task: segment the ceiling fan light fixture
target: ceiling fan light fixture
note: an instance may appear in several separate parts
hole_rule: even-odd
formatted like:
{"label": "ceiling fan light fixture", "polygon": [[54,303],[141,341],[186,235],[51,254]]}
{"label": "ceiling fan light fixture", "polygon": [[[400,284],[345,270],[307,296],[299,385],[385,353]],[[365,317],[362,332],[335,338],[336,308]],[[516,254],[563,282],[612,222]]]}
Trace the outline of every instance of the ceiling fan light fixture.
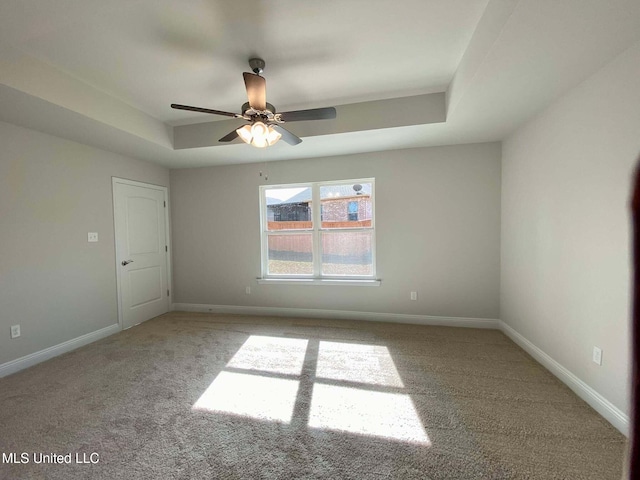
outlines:
{"label": "ceiling fan light fixture", "polygon": [[245,143],[250,144],[252,140],[251,125],[245,125],[235,130],[238,135]]}
{"label": "ceiling fan light fixture", "polygon": [[271,126],[268,126],[262,122],[257,121],[250,125],[246,125],[236,130],[236,132],[241,139],[246,143],[258,148],[262,148],[273,145],[283,136]]}
{"label": "ceiling fan light fixture", "polygon": [[252,141],[251,145],[258,148],[264,148],[268,146],[267,142],[265,138],[254,138]]}
{"label": "ceiling fan light fixture", "polygon": [[268,133],[268,128],[263,122],[259,121],[255,121],[251,126],[251,132],[253,137],[261,140],[266,138],[266,137]]}
{"label": "ceiling fan light fixture", "polygon": [[269,146],[273,145],[281,139],[282,135],[271,126],[269,128],[269,132],[267,136],[267,142]]}

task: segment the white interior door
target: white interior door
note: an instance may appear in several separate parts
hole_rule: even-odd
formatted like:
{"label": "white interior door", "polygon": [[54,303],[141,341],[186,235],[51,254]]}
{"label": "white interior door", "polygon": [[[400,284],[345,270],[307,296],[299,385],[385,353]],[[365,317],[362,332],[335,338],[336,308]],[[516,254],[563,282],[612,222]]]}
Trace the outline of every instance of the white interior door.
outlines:
{"label": "white interior door", "polygon": [[168,244],[166,234],[166,188],[114,179],[114,199],[116,238],[116,256],[119,281],[119,304],[123,328],[130,327],[167,312],[169,307],[168,266]]}

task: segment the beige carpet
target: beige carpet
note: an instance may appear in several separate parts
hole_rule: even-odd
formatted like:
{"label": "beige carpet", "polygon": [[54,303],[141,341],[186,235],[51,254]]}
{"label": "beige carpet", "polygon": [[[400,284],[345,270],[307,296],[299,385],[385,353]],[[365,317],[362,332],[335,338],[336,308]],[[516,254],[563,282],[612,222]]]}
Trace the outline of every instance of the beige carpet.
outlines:
{"label": "beige carpet", "polygon": [[[626,439],[554,377],[498,331],[360,322],[205,315],[174,312],[0,380],[0,452],[28,453],[29,464],[0,464],[0,479],[148,479],[218,478],[223,479],[503,479],[620,479]],[[72,454],[72,464],[35,464],[33,454]],[[92,452],[99,463],[76,464],[76,454],[90,462]]]}

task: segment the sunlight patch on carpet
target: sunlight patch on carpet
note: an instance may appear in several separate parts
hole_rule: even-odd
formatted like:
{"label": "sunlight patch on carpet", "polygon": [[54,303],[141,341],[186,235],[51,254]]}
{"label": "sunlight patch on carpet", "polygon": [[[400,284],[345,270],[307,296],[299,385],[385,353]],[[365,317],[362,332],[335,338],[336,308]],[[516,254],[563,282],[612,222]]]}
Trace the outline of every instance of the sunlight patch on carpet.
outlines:
{"label": "sunlight patch on carpet", "polygon": [[228,363],[226,367],[293,375],[300,375],[302,370],[304,360],[308,342],[306,339],[251,335]]}
{"label": "sunlight patch on carpet", "polygon": [[372,385],[377,385],[395,387],[404,387],[387,346],[321,341],[320,340],[316,377],[321,378],[354,382]]}
{"label": "sunlight patch on carpet", "polygon": [[[383,438],[429,446],[431,443],[409,395],[397,391],[404,386],[388,348],[382,345],[313,340],[317,354],[315,364],[311,353],[308,374],[316,383],[303,382],[304,392],[298,392],[310,339],[251,335],[224,368],[216,378],[193,406],[193,410],[231,414],[262,420],[291,423],[298,396],[312,400],[300,403],[308,413],[308,427]],[[351,386],[334,385],[342,381]],[[299,412],[306,421],[307,415]]]}
{"label": "sunlight patch on carpet", "polygon": [[295,380],[272,378],[249,374],[244,374],[222,371],[193,406],[192,410],[202,410],[211,412],[226,413],[263,420],[278,421],[287,423],[291,421],[297,393],[299,382]]}
{"label": "sunlight patch on carpet", "polygon": [[385,438],[429,446],[431,442],[424,429],[411,399],[409,395],[403,394],[371,391],[359,389],[334,386],[316,383],[313,388],[312,398],[308,426],[314,428],[331,430]]}

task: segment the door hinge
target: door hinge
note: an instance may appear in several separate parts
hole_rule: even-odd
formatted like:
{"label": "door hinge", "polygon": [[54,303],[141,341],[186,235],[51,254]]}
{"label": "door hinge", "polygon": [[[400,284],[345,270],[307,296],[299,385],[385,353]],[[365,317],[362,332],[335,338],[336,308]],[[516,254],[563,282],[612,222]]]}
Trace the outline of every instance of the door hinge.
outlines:
{"label": "door hinge", "polygon": [[170,296],[170,292],[168,288],[167,291],[167,296]]}
{"label": "door hinge", "polygon": [[165,246],[165,252],[168,252],[168,246]]}
{"label": "door hinge", "polygon": [[166,209],[166,201],[163,201],[164,206]]}

